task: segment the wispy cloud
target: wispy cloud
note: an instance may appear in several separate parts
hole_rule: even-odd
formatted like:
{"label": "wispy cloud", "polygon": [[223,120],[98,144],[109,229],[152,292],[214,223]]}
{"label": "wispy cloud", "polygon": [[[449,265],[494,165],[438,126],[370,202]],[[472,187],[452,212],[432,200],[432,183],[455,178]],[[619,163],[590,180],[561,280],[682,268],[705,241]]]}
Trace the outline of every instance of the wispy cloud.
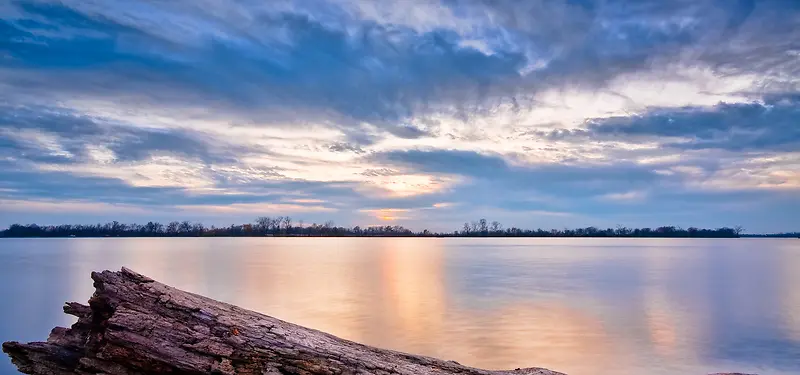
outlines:
{"label": "wispy cloud", "polygon": [[[800,78],[800,6],[791,0],[690,2],[536,1],[325,0],[266,2],[201,0],[160,2],[17,0],[0,6],[0,198],[2,211],[18,212],[24,201],[36,208],[26,218],[44,217],[48,211],[71,212],[84,219],[109,210],[128,216],[159,214],[206,218],[289,213],[319,220],[324,214],[340,223],[369,224],[382,218],[414,228],[451,229],[483,215],[518,226],[543,226],[564,219],[580,225],[641,225],[641,212],[649,212],[656,222],[708,226],[741,224],[753,230],[797,230],[788,224],[799,221],[796,197],[800,192]],[[17,215],[1,215],[0,226],[10,224]]]}

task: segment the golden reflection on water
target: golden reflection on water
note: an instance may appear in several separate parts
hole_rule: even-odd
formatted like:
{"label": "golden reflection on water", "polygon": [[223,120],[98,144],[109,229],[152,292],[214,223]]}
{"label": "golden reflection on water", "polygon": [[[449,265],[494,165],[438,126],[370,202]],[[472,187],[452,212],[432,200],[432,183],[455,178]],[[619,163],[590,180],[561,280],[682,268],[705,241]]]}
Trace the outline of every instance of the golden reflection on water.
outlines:
{"label": "golden reflection on water", "polygon": [[[368,276],[371,271],[362,266],[359,257],[366,254],[355,251],[339,251],[335,248],[312,253],[265,249],[260,249],[255,259],[248,259],[237,271],[241,285],[234,297],[234,303],[290,321],[296,322],[328,332],[349,333],[354,340],[362,340],[366,339],[362,311],[365,301],[358,300],[358,296],[363,296],[372,286],[359,279]],[[273,265],[301,265],[298,267],[277,267]]]}
{"label": "golden reflection on water", "polygon": [[671,358],[677,355],[679,336],[693,334],[687,330],[679,333],[678,331],[681,327],[680,322],[689,322],[695,318],[684,313],[674,305],[675,301],[669,297],[669,293],[664,284],[664,280],[669,280],[668,272],[678,266],[679,259],[669,257],[669,249],[665,250],[657,248],[652,251],[651,256],[647,257],[643,266],[644,271],[645,285],[643,298],[644,316],[650,342],[656,355]]}
{"label": "golden reflection on water", "polygon": [[[791,259],[781,259],[780,266],[784,272],[779,273],[783,276],[784,280],[781,284],[785,295],[783,299],[782,316],[790,337],[796,341],[800,341],[800,269],[797,268],[800,263],[800,251],[791,252],[787,251],[790,255]],[[787,243],[785,247],[789,248]]]}
{"label": "golden reflection on water", "polygon": [[383,320],[395,334],[385,339],[391,345],[409,345],[419,349],[419,352],[436,352],[439,346],[435,337],[440,337],[443,329],[447,302],[447,296],[444,288],[442,250],[438,241],[429,241],[423,249],[410,247],[407,241],[387,241],[380,254],[380,278],[384,296]]}
{"label": "golden reflection on water", "polygon": [[[494,242],[479,250],[461,246],[472,243],[433,239],[255,239],[154,239],[77,242],[69,257],[79,270],[71,272],[73,295],[88,296],[92,289],[84,269],[114,268],[124,265],[172,285],[283,319],[367,344],[447,359],[482,368],[503,369],[532,366],[547,367],[573,375],[594,375],[598,369],[615,369],[614,374],[637,374],[657,366],[648,374],[705,373],[708,365],[696,363],[725,326],[713,320],[720,312],[737,323],[742,319],[754,319],[765,310],[747,300],[755,293],[744,276],[736,274],[740,263],[717,265],[707,251],[681,250],[664,241],[638,242],[634,245],[648,249],[645,254],[611,248],[569,247],[570,242],[545,242],[543,247],[495,249]],[[776,258],[782,284],[778,304],[792,340],[800,340],[800,296],[797,292],[799,259]],[[510,287],[476,290],[464,279],[475,279],[475,269],[486,269],[491,277],[514,280]],[[605,285],[601,280],[585,276],[594,274],[620,279],[619,284]],[[720,278],[745,291],[726,289]],[[515,276],[510,270],[520,267],[525,271]],[[477,279],[478,286],[495,281]],[[690,270],[684,275],[676,275],[677,270]],[[761,370],[761,374],[785,374]],[[536,294],[543,288],[550,294]],[[465,269],[462,263],[477,267]],[[727,312],[733,306],[741,311]]]}
{"label": "golden reflection on water", "polygon": [[362,243],[369,248],[350,248],[345,251],[329,250],[315,252],[312,260],[303,252],[270,251],[262,254],[276,264],[303,264],[294,274],[287,272],[260,272],[262,264],[242,265],[240,277],[244,294],[235,296],[240,304],[293,322],[336,334],[349,339],[403,351],[456,360],[474,366],[488,368],[512,368],[530,366],[534,364],[579,374],[599,364],[609,366],[620,359],[613,355],[614,346],[600,322],[578,309],[554,301],[540,304],[524,302],[504,303],[484,309],[459,308],[449,304],[445,286],[443,251],[440,241],[427,240],[421,248],[418,241],[405,239],[377,239]]}
{"label": "golden reflection on water", "polygon": [[649,331],[649,338],[652,343],[654,349],[659,355],[669,357],[674,357],[676,353],[678,336],[675,318],[665,313],[669,302],[663,294],[659,293],[654,293],[648,296],[647,301],[647,310],[645,311],[648,331]]}
{"label": "golden reflection on water", "polygon": [[575,308],[557,303],[542,304],[518,303],[483,311],[461,310],[447,316],[452,319],[449,324],[456,327],[440,339],[443,345],[441,356],[445,358],[457,358],[460,362],[484,368],[497,369],[510,369],[535,365],[575,374],[585,373],[592,368],[611,366],[616,347],[609,339],[601,322]]}

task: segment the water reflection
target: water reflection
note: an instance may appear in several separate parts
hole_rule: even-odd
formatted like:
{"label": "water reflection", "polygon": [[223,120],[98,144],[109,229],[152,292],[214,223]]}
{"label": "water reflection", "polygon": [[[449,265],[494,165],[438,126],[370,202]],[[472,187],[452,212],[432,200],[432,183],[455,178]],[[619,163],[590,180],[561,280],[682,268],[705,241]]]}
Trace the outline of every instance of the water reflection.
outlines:
{"label": "water reflection", "polygon": [[781,288],[784,294],[781,309],[783,322],[787,329],[787,333],[790,338],[796,342],[800,342],[800,286],[800,270],[798,270],[798,264],[800,264],[800,251],[792,251],[788,243],[786,244],[781,244],[786,254],[786,259],[779,262],[778,268],[782,271],[778,273],[784,278],[780,283]]}
{"label": "water reflection", "polygon": [[[36,340],[44,338],[51,326],[71,323],[59,310],[63,300],[85,301],[93,289],[87,275],[91,270],[114,269],[126,265],[175,286],[372,345],[456,360],[469,365],[491,368],[513,368],[534,365],[548,367],[574,375],[596,374],[600,368],[618,374],[700,374],[730,369],[780,375],[800,372],[800,296],[799,292],[800,242],[788,240],[737,240],[415,239],[216,238],[212,239],[116,239],[0,240],[0,299],[10,302],[0,306],[0,339]],[[0,373],[14,373],[4,362]]]}

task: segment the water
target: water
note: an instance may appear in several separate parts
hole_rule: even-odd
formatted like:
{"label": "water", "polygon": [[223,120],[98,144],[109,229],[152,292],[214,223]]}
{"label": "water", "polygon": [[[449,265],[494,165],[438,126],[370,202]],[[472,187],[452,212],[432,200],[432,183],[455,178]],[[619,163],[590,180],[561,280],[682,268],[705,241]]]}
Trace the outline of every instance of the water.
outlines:
{"label": "water", "polygon": [[[86,301],[93,291],[89,271],[119,268],[124,265],[171,285],[371,345],[454,360],[478,367],[504,369],[537,365],[576,375],[704,374],[732,370],[779,375],[800,373],[800,240],[744,239],[475,239],[241,238],[174,239],[0,239],[0,340],[43,341],[52,327],[69,325],[74,320],[60,312],[63,301]],[[0,374],[16,373],[6,358],[0,360]]]}

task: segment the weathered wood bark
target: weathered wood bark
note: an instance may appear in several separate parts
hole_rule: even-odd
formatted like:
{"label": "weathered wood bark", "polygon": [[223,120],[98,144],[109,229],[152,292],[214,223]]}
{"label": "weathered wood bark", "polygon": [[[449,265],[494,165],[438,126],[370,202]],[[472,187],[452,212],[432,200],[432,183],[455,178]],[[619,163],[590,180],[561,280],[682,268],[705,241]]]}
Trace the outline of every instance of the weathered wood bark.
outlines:
{"label": "weathered wood bark", "polygon": [[431,375],[448,374],[475,375],[564,375],[550,370],[533,368],[504,371],[489,371],[467,367],[454,362],[380,349],[363,345],[170,287],[124,268],[119,272],[91,273],[96,291],[86,306],[76,303],[66,303],[64,312],[78,317],[78,321],[70,328],[55,327],[46,342],[23,343],[9,342],[3,344],[3,351],[8,353],[20,371],[30,374],[101,374],[124,375],[163,373],[178,374],[364,374]]}

